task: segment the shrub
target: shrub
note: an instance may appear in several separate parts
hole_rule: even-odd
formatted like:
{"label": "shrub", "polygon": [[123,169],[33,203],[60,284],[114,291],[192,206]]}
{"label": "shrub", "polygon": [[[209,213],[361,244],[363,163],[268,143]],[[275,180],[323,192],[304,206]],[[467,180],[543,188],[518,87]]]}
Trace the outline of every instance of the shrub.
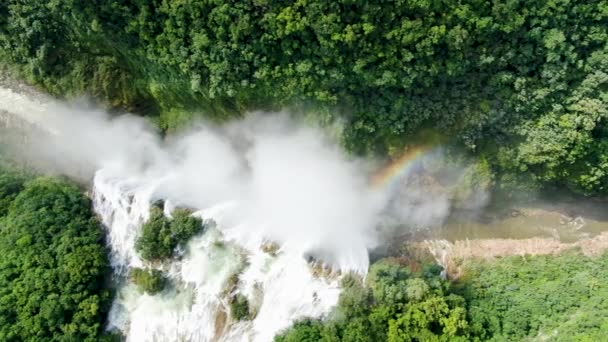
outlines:
{"label": "shrub", "polygon": [[168,258],[172,255],[173,250],[170,238],[170,223],[169,219],[165,217],[163,211],[156,207],[152,207],[148,221],[143,224],[141,234],[136,241],[135,247],[137,251],[143,259],[151,261]]}
{"label": "shrub", "polygon": [[164,288],[166,280],[163,276],[162,272],[158,270],[147,270],[136,268],[131,271],[131,278],[136,285],[144,292],[151,295],[161,292]]}
{"label": "shrub", "polygon": [[163,210],[158,207],[152,206],[149,220],[143,224],[141,233],[136,241],[135,248],[144,260],[151,261],[160,261],[172,257],[176,248],[185,243],[193,236],[203,231],[204,227],[201,219],[196,217],[191,216],[191,212],[184,209],[176,209],[173,213],[173,219],[164,216]]}
{"label": "shrub", "polygon": [[231,317],[235,320],[239,321],[246,320],[250,318],[249,302],[247,298],[244,295],[238,294],[232,297],[229,303],[230,305],[230,309]]}

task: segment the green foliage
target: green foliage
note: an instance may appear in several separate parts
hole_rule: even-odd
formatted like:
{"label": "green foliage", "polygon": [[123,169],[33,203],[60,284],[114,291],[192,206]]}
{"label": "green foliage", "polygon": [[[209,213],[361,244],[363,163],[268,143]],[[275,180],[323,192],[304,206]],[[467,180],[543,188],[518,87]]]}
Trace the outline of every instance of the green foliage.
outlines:
{"label": "green foliage", "polygon": [[[608,48],[606,41],[608,36],[604,33],[603,40],[604,48],[592,52],[584,61],[565,52],[568,57],[558,57],[567,59],[572,58],[571,64],[579,63],[583,66],[577,72],[582,76],[574,82],[563,70],[555,70],[556,75],[550,75],[564,83],[562,79],[575,83],[562,96],[554,99],[555,103],[538,117],[521,123],[514,128],[514,133],[522,137],[521,143],[514,146],[505,146],[499,149],[498,157],[500,165],[516,172],[529,172],[539,182],[563,182],[572,189],[587,194],[605,192],[608,188],[608,166],[606,155],[608,148],[606,142],[608,111],[607,101],[608,97]],[[562,44],[572,49],[569,44]]]}
{"label": "green foliage", "polygon": [[137,238],[135,246],[136,249],[143,259],[148,260],[152,260],[163,259],[171,257],[174,247],[170,238],[171,234],[170,227],[170,220],[164,216],[162,209],[156,207],[152,207],[148,221],[142,226],[141,235]]}
{"label": "green foliage", "polygon": [[340,340],[325,339],[322,333],[326,328],[322,322],[315,320],[306,319],[298,322],[289,330],[280,335],[275,338],[275,342],[321,342],[338,341]]}
{"label": "green foliage", "polygon": [[164,131],[185,126],[198,112],[215,119],[233,117],[251,109],[269,109],[290,106],[313,108],[322,123],[345,117],[344,143],[354,153],[397,153],[420,131],[436,131],[485,158],[506,188],[522,171],[536,184],[568,186],[571,190],[590,195],[608,191],[607,131],[608,33],[608,4],[605,0],[465,1],[281,1],[273,0],[172,2],[159,0],[95,1],[29,1],[7,0],[0,5],[0,59],[17,68],[24,77],[58,95],[78,95],[85,92],[112,106],[148,114],[160,114],[156,121]]}
{"label": "green foliage", "polygon": [[305,320],[297,323],[290,329],[281,333],[274,340],[278,342],[301,341],[352,341],[363,342],[386,341],[467,341],[469,329],[464,298],[452,293],[448,283],[440,279],[434,269],[429,268],[421,274],[415,273],[391,259],[384,259],[372,264],[365,284],[352,275],[346,275],[342,281],[343,290],[340,296],[338,306],[328,320]]}
{"label": "green foliage", "polygon": [[468,314],[473,333],[484,340],[509,341],[544,337],[553,341],[590,341],[603,340],[607,328],[606,319],[608,315],[608,275],[605,271],[608,266],[608,256],[591,258],[573,252],[558,256],[512,257],[493,262],[478,262],[471,266],[470,273],[461,290],[468,303]]}
{"label": "green foliage", "polygon": [[230,307],[230,312],[233,319],[238,321],[250,319],[250,314],[249,303],[248,298],[240,294],[237,294],[231,298],[230,303],[229,301]]}
{"label": "green foliage", "polygon": [[202,232],[204,228],[203,224],[202,219],[191,215],[192,213],[190,210],[178,208],[172,212],[171,230],[173,238],[177,245],[187,242],[190,238]]}
{"label": "green foliage", "polygon": [[3,193],[14,197],[15,192],[21,190],[11,203],[6,214],[0,221],[0,340],[11,341],[66,341],[71,340],[96,341],[103,331],[103,324],[109,301],[109,292],[103,288],[109,267],[102,239],[102,229],[91,209],[91,203],[74,185],[52,178],[39,178],[24,184],[18,176],[2,174],[3,186],[9,185],[10,192],[3,188]]}
{"label": "green foliage", "polygon": [[102,335],[100,336],[99,341],[102,342],[123,342],[125,339],[122,335],[121,333],[113,331],[109,332],[106,332]]}
{"label": "green foliage", "polygon": [[376,300],[382,304],[392,304],[405,303],[407,299],[407,280],[412,274],[408,269],[395,262],[376,262],[370,267],[369,274],[367,278],[368,285],[371,289]]}
{"label": "green foliage", "polygon": [[144,292],[151,295],[157,294],[163,290],[166,282],[166,280],[163,276],[162,272],[158,270],[147,270],[136,268],[131,270],[131,278],[136,285]]}
{"label": "green foliage", "polygon": [[0,170],[0,217],[7,215],[10,205],[20,192],[24,189],[24,185],[26,178],[18,173],[12,172],[8,172]]}
{"label": "green foliage", "polygon": [[201,219],[196,217],[191,216],[191,212],[185,209],[176,209],[172,214],[173,218],[170,219],[165,216],[161,208],[153,206],[150,212],[150,216],[148,220],[142,227],[142,231],[136,242],[135,248],[142,258],[149,261],[156,261],[166,259],[172,257],[176,248],[181,245],[185,244],[191,237],[203,231],[204,227]]}
{"label": "green foliage", "polygon": [[365,285],[355,276],[347,275],[342,280],[343,291],[335,312],[324,320],[302,320],[276,337],[276,342],[307,341],[515,341],[533,340],[570,341],[603,341],[607,330],[608,303],[608,273],[604,272],[608,264],[608,255],[590,258],[574,251],[560,255],[513,257],[490,261],[472,260],[467,267],[467,276],[454,287],[439,278],[437,266],[426,267],[422,274],[416,274],[401,266],[395,260],[385,259],[372,265]]}
{"label": "green foliage", "polygon": [[395,320],[389,322],[389,326],[388,341],[467,341],[466,336],[461,335],[462,332],[467,331],[468,327],[464,298],[451,294],[447,296],[436,296],[430,297],[424,296],[418,301],[413,302],[409,305],[404,313]]}
{"label": "green foliage", "polygon": [[479,204],[479,200],[484,201],[483,195],[489,193],[492,189],[494,185],[494,174],[490,164],[487,159],[481,158],[474,163],[471,163],[463,172],[454,188],[452,190],[453,195],[452,206],[460,208],[475,207]]}

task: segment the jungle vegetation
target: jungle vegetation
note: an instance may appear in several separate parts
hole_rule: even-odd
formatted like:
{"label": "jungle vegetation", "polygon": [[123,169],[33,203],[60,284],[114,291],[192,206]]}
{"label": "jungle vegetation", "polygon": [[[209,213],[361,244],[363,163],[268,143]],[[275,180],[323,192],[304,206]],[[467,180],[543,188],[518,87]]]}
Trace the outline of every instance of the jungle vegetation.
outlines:
{"label": "jungle vegetation", "polygon": [[[480,172],[500,187],[563,188],[589,197],[608,193],[608,0],[399,0],[393,1],[323,0],[212,0],[190,1],[162,0],[6,0],[0,2],[0,70],[14,74],[56,96],[68,98],[87,95],[115,111],[129,111],[150,117],[168,134],[199,117],[220,121],[242,116],[246,111],[289,109],[296,113],[312,113],[319,123],[343,122],[342,143],[353,154],[396,157],[406,148],[439,137],[441,144],[463,150],[480,160]],[[353,276],[345,277],[338,307],[325,320],[302,320],[275,338],[279,342],[311,341],[511,341],[531,339],[594,341],[603,340],[608,329],[607,256],[587,257],[574,252],[556,256],[530,256],[471,262],[465,277],[454,283],[441,279],[437,266],[415,269],[395,259],[383,260],[373,264],[365,281]],[[0,341],[96,341],[101,339],[110,297],[105,278],[109,268],[100,225],[81,189],[66,180],[0,171]],[[204,227],[186,211],[170,219],[154,208],[136,246],[143,259],[153,262],[173,257],[177,248]],[[133,278],[149,294],[162,289],[162,280],[152,272],[136,271]],[[236,301],[235,318],[246,318],[245,303]]]}
{"label": "jungle vegetation", "polygon": [[0,3],[0,59],[7,68],[54,94],[67,97],[87,94],[111,107],[151,116],[165,132],[182,127],[196,117],[224,120],[243,115],[247,110],[288,108],[314,112],[316,120],[323,123],[344,120],[343,143],[352,153],[397,156],[408,146],[423,143],[439,131],[443,143],[464,150],[488,162],[500,188],[525,183],[525,187],[561,187],[585,195],[605,194],[608,189],[607,129],[608,103],[608,0],[465,0],[331,1],[309,0],[184,1],[150,0],[78,1],[66,0],[7,0]]}
{"label": "jungle vegetation", "polygon": [[91,203],[78,187],[65,180],[43,177],[32,178],[13,171],[0,170],[0,341],[97,341],[103,338],[104,324],[111,299],[110,292],[106,286],[109,264],[103,241],[103,232],[100,224],[92,211]]}
{"label": "jungle vegetation", "polygon": [[412,272],[411,267],[394,259],[381,260],[372,265],[365,284],[358,277],[346,277],[343,281],[344,290],[340,297],[338,307],[327,317],[320,320],[306,319],[299,322],[276,337],[275,342],[332,342],[336,341],[361,342],[387,341],[391,342],[414,341],[515,341],[538,340],[565,341],[602,341],[607,330],[608,305],[606,281],[608,277],[608,255],[597,257],[587,257],[574,250],[559,256],[517,256],[488,261],[473,260],[468,265],[465,277],[452,283],[440,278],[438,266],[427,266],[422,271]]}

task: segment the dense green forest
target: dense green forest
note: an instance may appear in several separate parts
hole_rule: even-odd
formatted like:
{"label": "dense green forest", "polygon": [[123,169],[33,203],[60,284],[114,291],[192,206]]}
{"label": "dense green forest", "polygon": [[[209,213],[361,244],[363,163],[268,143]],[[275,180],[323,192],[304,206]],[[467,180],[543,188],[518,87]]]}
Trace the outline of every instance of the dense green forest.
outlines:
{"label": "dense green forest", "polygon": [[468,313],[472,335],[482,340],[507,341],[529,340],[533,339],[555,341],[605,341],[608,328],[608,266],[608,256],[589,258],[573,251],[558,256],[510,257],[494,262],[476,262],[469,266],[468,276],[460,281],[460,292],[467,301]]}
{"label": "dense green forest", "polygon": [[241,115],[245,110],[289,108],[315,112],[318,122],[344,119],[344,145],[353,153],[398,155],[406,145],[418,144],[439,131],[445,144],[456,146],[487,160],[500,185],[557,186],[587,195],[604,194],[608,191],[607,127],[608,105],[608,0],[479,0],[319,1],[313,0],[281,1],[265,0],[225,1],[112,0],[104,1],[33,0],[29,1],[7,0],[0,3],[0,59],[23,77],[57,95],[70,96],[89,94],[111,106],[153,116],[163,130],[174,130],[198,115],[219,120]]}
{"label": "dense green forest", "polygon": [[347,276],[342,279],[343,292],[341,294],[338,307],[334,310],[333,317],[326,321],[305,320],[294,325],[294,327],[275,338],[275,342],[350,341],[370,342],[377,341],[467,341],[468,333],[468,325],[464,298],[453,293],[449,283],[440,279],[438,267],[427,267],[421,272],[415,273],[403,266],[396,260],[382,260],[372,265],[365,283],[355,276]]}
{"label": "dense green forest", "polygon": [[102,336],[105,320],[111,297],[106,285],[106,277],[109,271],[109,265],[103,241],[103,231],[92,211],[90,200],[83,195],[79,188],[66,181],[44,177],[36,178],[9,171],[0,170],[0,341],[99,341]]}
{"label": "dense green forest", "polygon": [[603,341],[608,330],[608,273],[608,256],[589,258],[573,251],[559,256],[510,257],[492,261],[473,261],[467,267],[467,276],[452,284],[439,278],[439,267],[430,265],[416,272],[396,259],[380,260],[371,267],[365,283],[356,278],[346,277],[343,281],[344,288],[338,306],[326,320],[303,320],[275,338],[275,342],[329,342],[346,341],[350,342],[401,341],[522,341],[526,340],[573,341]]}
{"label": "dense green forest", "polygon": [[[351,154],[395,158],[409,146],[438,143],[476,158],[480,169],[471,179],[474,184],[487,183],[509,191],[521,189],[564,189],[586,196],[608,195],[608,0],[397,0],[393,1],[251,0],[88,0],[4,0],[0,2],[0,69],[61,98],[88,96],[114,111],[130,111],[151,118],[164,133],[171,133],[200,118],[218,121],[241,117],[248,111],[285,109],[323,124],[342,123],[342,143]],[[489,261],[469,260],[463,277],[453,282],[442,279],[438,265],[419,266],[410,260],[384,259],[373,263],[366,278],[345,275],[339,305],[324,320],[305,319],[277,335],[276,342],[323,341],[517,341],[521,340],[602,341],[608,330],[608,255],[590,258],[573,251],[557,256],[510,257]],[[109,268],[102,230],[83,191],[69,181],[0,169],[0,341],[96,341],[107,338],[103,332],[111,297],[107,279]],[[156,207],[136,244],[137,251],[148,263],[173,258],[176,248],[204,229],[200,220],[179,209],[170,220]],[[162,291],[167,281],[158,270],[134,269],[130,279],[149,295]],[[251,317],[246,299],[234,297],[230,303],[234,321]]]}

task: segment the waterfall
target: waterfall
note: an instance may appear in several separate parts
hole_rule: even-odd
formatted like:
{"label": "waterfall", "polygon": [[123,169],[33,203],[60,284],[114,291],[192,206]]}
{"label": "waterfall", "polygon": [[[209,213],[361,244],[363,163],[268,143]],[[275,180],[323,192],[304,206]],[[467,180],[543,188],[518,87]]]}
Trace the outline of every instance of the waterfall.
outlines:
{"label": "waterfall", "polygon": [[[281,248],[272,252],[263,249],[265,238],[249,233],[255,230],[245,222],[233,223],[223,219],[239,206],[228,202],[194,212],[208,223],[211,219],[216,223],[201,235],[193,238],[187,245],[182,257],[163,265],[149,265],[163,270],[173,285],[162,292],[153,296],[141,292],[126,278],[129,270],[143,265],[134,248],[137,235],[142,224],[148,217],[150,205],[155,199],[155,189],[161,184],[155,179],[119,176],[111,168],[97,171],[94,179],[93,200],[95,209],[107,230],[107,240],[111,254],[111,261],[119,286],[110,314],[108,329],[118,329],[131,341],[271,341],[275,334],[291,325],[294,321],[306,317],[320,317],[328,313],[337,302],[340,292],[338,275],[324,276],[315,275],[311,266],[300,251]],[[228,295],[237,293],[246,297],[255,316],[251,321],[234,321],[229,314]],[[179,199],[165,199],[170,203]]]}
{"label": "waterfall", "polygon": [[[109,314],[107,330],[118,330],[130,341],[271,341],[277,333],[305,317],[324,317],[338,303],[340,275],[349,270],[364,274],[369,266],[368,249],[376,244],[374,227],[378,213],[383,208],[384,192],[369,188],[366,162],[346,156],[336,143],[319,129],[294,121],[285,114],[251,114],[248,118],[219,127],[199,124],[172,137],[162,138],[147,120],[127,114],[114,116],[82,104],[66,103],[5,88],[0,83],[0,110],[45,133],[29,133],[27,143],[11,142],[19,157],[38,170],[64,175],[85,182],[92,181],[92,196],[94,208],[104,226],[116,287],[116,296]],[[162,263],[150,263],[142,260],[135,249],[136,240],[153,204],[159,199],[165,202],[165,215],[171,216],[171,208],[186,206],[204,220],[207,229],[180,248],[178,257]],[[134,268],[158,269],[169,281],[161,293],[149,295],[139,290],[129,277]],[[232,318],[230,301],[237,295],[249,302],[250,319],[238,321]]]}

